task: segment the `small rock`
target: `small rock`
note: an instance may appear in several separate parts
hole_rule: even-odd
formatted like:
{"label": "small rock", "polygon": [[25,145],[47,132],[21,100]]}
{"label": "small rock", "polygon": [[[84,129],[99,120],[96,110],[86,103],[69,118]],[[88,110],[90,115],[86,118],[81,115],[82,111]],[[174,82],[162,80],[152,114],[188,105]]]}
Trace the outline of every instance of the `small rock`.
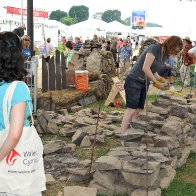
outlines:
{"label": "small rock", "polygon": [[88,136],[85,136],[82,141],[80,145],[82,147],[87,147],[91,146],[91,142]]}
{"label": "small rock", "polygon": [[81,131],[83,130],[77,130],[76,132],[72,137],[72,142],[76,144],[76,145],[80,145],[82,140],[83,140],[83,139],[87,134],[88,133]]}
{"label": "small rock", "polygon": [[55,179],[54,178],[51,174],[45,174],[46,178],[46,184],[49,185],[56,183]]}

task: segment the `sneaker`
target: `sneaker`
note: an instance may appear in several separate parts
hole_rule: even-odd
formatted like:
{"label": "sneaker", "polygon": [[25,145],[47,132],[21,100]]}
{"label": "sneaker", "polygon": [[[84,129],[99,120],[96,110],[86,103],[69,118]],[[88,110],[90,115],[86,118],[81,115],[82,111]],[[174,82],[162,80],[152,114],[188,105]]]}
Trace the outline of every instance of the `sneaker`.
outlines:
{"label": "sneaker", "polygon": [[177,91],[174,86],[170,86],[169,90],[176,91]]}

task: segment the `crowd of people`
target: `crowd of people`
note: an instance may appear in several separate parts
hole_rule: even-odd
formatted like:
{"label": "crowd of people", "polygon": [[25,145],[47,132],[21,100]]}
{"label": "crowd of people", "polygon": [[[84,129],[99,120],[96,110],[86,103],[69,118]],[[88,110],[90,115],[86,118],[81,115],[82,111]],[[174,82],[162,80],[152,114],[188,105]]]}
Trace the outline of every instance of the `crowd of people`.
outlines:
{"label": "crowd of people", "polygon": [[[150,81],[158,90],[158,95],[164,95],[166,90],[178,91],[174,86],[174,79],[173,70],[176,69],[175,60],[181,58],[182,62],[181,66],[179,70],[181,81],[183,87],[187,87],[191,85],[190,81],[190,68],[196,58],[196,47],[193,49],[192,42],[189,37],[184,37],[183,39],[178,36],[171,36],[162,42],[156,39],[156,43],[149,45],[140,55],[137,59],[132,68],[131,63],[133,55],[133,51],[140,48],[142,43],[137,43],[135,48],[133,48],[133,44],[130,36],[128,36],[124,39],[115,37],[107,40],[103,38],[99,38],[94,34],[93,40],[99,41],[102,45],[101,49],[107,51],[111,51],[116,67],[116,72],[120,79],[126,78],[125,79],[126,107],[127,108],[124,115],[120,132],[126,131],[137,118],[139,113],[144,107],[146,96],[149,87]],[[194,97],[196,97],[196,75],[194,78]],[[82,42],[80,39],[79,43],[79,47],[82,48]],[[78,50],[78,47],[73,47],[72,50]],[[75,42],[77,45],[78,41]],[[196,67],[195,70],[196,73]]]}
{"label": "crowd of people", "polygon": [[[92,39],[93,42],[98,43],[101,45],[101,50],[105,51],[109,51],[112,53],[116,69],[116,73],[120,78],[127,74],[124,72],[126,72],[130,66],[130,64],[133,53],[134,48],[133,47],[130,36],[129,37],[128,35],[126,39],[119,38],[115,36],[109,39],[107,39],[103,37],[99,37],[95,34]],[[83,39],[76,36],[74,40],[73,37],[68,37],[67,40],[65,36],[63,36],[60,41],[65,47],[65,55],[67,58],[66,63],[68,64],[72,56],[74,51],[79,51],[84,45]],[[85,39],[86,42],[90,41],[89,37],[86,41]]]}

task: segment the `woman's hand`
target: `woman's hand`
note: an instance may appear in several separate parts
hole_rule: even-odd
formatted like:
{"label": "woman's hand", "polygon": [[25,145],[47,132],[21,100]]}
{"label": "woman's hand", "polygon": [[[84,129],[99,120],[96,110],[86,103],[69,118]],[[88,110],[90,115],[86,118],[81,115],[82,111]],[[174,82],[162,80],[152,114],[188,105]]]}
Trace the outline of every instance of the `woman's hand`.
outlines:
{"label": "woman's hand", "polygon": [[169,83],[167,82],[161,82],[157,81],[152,85],[159,89],[164,90],[168,90],[169,88]]}

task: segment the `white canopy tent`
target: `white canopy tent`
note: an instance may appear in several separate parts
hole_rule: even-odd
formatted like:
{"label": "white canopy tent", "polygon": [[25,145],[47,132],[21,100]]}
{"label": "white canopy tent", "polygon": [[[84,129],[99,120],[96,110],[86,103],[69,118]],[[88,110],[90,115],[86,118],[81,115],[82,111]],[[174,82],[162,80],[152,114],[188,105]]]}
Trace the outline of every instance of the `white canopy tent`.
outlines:
{"label": "white canopy tent", "polygon": [[130,33],[131,31],[131,27],[129,26],[124,25],[121,23],[117,21],[113,21],[107,24],[107,31],[114,32],[119,32]]}
{"label": "white canopy tent", "polygon": [[92,30],[99,29],[103,31],[106,31],[108,26],[108,23],[105,22],[101,20],[93,19],[88,19],[88,20],[75,24],[70,26],[70,29],[85,29]]}
{"label": "white canopy tent", "polygon": [[17,20],[7,20],[6,18],[2,17],[0,19],[0,31],[11,31],[20,26],[21,26],[21,21],[16,19]]}
{"label": "white canopy tent", "polygon": [[[40,43],[44,41],[44,39],[51,38],[51,42],[53,46],[57,47],[58,45],[58,37],[61,36],[68,36],[67,32],[68,30],[68,26],[55,20],[43,20],[45,21],[35,22],[34,25],[34,31],[35,45],[39,45]],[[60,31],[60,35],[59,34]]]}
{"label": "white canopy tent", "polygon": [[106,36],[106,34],[108,23],[105,22],[101,20],[92,19],[88,19],[88,20],[72,25],[69,28],[68,33],[70,36],[77,37],[75,36],[81,37],[85,39],[89,38],[92,39],[94,34],[97,34],[99,36]]}
{"label": "white canopy tent", "polygon": [[[39,45],[40,44],[44,41],[44,36],[46,39],[50,37],[51,39],[51,44],[55,47],[59,46],[58,45],[58,31],[60,31],[60,34],[66,34],[67,30],[67,26],[57,21],[53,20],[46,20],[37,22],[39,21],[34,22],[34,42],[35,46]],[[0,18],[0,25],[1,31],[11,31],[18,27],[22,25],[20,20],[14,19],[10,19],[8,20],[4,18]],[[24,21],[24,22],[27,27],[26,21]],[[27,33],[26,31],[25,34]]]}

